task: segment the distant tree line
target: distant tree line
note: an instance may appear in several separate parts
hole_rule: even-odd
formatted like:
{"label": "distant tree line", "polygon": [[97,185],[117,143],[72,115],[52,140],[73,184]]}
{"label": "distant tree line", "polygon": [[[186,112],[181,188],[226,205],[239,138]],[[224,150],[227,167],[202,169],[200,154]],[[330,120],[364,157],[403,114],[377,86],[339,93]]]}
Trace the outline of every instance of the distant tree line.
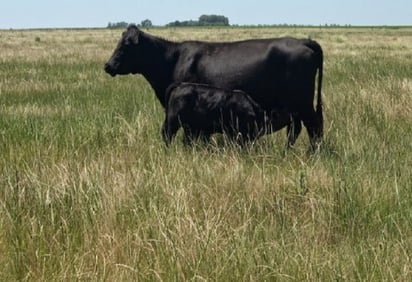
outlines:
{"label": "distant tree line", "polygon": [[201,15],[197,21],[193,20],[183,21],[175,21],[167,24],[166,26],[173,27],[195,26],[229,26],[229,20],[227,17],[220,15]]}
{"label": "distant tree line", "polygon": [[[208,26],[229,26],[229,20],[227,17],[220,15],[202,15],[196,20],[176,21],[166,24],[166,26],[171,27],[185,27]],[[289,24],[283,23],[285,24],[275,24],[265,25],[259,24],[253,25],[249,25],[249,27],[313,27],[317,26],[324,27],[351,27],[351,25],[328,24],[320,25],[309,25]],[[130,24],[135,24],[122,21],[120,22],[108,23],[107,28],[126,28]],[[146,19],[137,24],[138,27],[149,28],[154,26],[151,20]],[[231,25],[235,27],[240,25]]]}
{"label": "distant tree line", "polygon": [[[122,21],[121,22],[117,22],[113,23],[109,22],[107,26],[107,28],[113,28],[111,29],[120,28],[125,28],[130,24],[135,24],[133,23],[129,23]],[[139,24],[137,24],[137,26],[145,28],[153,27],[151,20],[147,19],[145,20],[144,20]]]}
{"label": "distant tree line", "polygon": [[[168,24],[165,26],[173,27],[196,26],[229,26],[229,20],[227,17],[220,15],[201,15],[198,20],[179,21],[175,21]],[[123,21],[118,22],[109,22],[106,28],[113,28],[111,29],[122,28],[126,28],[130,23]],[[147,19],[136,25],[145,28],[153,27],[151,20]]]}
{"label": "distant tree line", "polygon": [[128,26],[128,23],[123,21],[121,22],[112,23],[110,22],[108,23],[107,28],[114,28],[112,29],[119,28],[124,28]]}

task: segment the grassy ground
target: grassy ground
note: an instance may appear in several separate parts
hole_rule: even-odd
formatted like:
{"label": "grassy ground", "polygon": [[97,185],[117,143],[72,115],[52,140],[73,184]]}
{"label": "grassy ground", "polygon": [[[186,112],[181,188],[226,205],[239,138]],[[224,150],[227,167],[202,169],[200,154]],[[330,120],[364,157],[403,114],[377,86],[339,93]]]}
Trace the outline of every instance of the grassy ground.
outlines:
{"label": "grassy ground", "polygon": [[176,29],[153,29],[148,32],[170,39],[234,40],[288,35],[313,38],[321,43],[325,54],[324,87],[325,142],[320,153],[313,155],[307,153],[309,142],[304,131],[294,149],[284,154],[283,146],[286,140],[284,131],[260,139],[255,146],[244,150],[231,146],[221,146],[217,137],[215,144],[185,149],[178,139],[166,150],[159,133],[163,115],[162,109],[147,82],[140,76],[110,77],[103,72],[103,64],[110,56],[120,35],[121,30],[62,30],[0,31],[0,280],[108,280],[216,280],[220,281],[305,280],[391,280],[408,281],[412,279],[412,99],[412,29],[348,29],[292,28]]}

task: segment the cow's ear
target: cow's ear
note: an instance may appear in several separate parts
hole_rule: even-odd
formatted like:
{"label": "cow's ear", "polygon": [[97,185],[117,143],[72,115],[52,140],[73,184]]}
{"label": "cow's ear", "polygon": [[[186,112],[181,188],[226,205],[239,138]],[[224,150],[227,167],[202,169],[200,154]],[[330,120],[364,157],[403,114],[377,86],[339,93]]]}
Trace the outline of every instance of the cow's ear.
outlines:
{"label": "cow's ear", "polygon": [[140,35],[141,32],[140,31],[136,26],[129,26],[127,32],[127,37],[128,43],[137,45],[139,43]]}

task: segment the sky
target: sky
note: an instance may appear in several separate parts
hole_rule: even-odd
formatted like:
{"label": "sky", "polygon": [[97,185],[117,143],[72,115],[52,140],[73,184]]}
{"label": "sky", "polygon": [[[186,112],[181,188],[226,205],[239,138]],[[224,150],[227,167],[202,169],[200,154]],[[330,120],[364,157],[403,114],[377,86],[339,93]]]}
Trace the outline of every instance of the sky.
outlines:
{"label": "sky", "polygon": [[43,28],[61,28],[106,27],[109,22],[118,22],[139,23],[146,19],[150,19],[154,25],[163,25],[176,20],[197,20],[200,15],[207,14],[223,15],[229,18],[230,24],[247,25],[297,24],[312,25],[338,24],[343,25],[412,25],[412,0],[268,0],[127,0],[1,0],[0,7],[0,29]]}

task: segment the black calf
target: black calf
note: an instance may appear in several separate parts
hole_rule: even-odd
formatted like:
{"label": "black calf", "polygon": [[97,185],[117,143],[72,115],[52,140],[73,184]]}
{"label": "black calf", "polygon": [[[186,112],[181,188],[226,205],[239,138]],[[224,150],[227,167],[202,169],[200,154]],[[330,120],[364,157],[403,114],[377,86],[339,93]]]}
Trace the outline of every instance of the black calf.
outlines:
{"label": "black calf", "polygon": [[250,142],[265,134],[271,133],[284,127],[291,123],[291,115],[285,112],[275,111],[268,113],[252,100],[250,96],[244,92],[239,90],[227,90],[203,84],[185,83],[176,83],[168,88],[166,95],[166,115],[162,130],[162,135],[167,146],[181,126],[184,130],[184,144],[190,144],[192,140],[200,138],[208,140],[213,133],[223,133],[232,140],[241,144],[245,142]]}

